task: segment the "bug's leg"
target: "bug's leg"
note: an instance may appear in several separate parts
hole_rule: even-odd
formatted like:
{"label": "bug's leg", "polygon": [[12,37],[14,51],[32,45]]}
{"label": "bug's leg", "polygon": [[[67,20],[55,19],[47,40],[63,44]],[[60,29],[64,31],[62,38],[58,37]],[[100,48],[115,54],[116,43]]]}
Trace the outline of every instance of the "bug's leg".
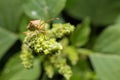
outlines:
{"label": "bug's leg", "polygon": [[41,22],[39,26],[39,29],[41,29],[45,26],[45,22]]}
{"label": "bug's leg", "polygon": [[26,37],[28,34],[28,32],[23,32],[23,33]]}
{"label": "bug's leg", "polygon": [[45,31],[45,25],[44,23],[41,27],[42,28],[40,29]]}

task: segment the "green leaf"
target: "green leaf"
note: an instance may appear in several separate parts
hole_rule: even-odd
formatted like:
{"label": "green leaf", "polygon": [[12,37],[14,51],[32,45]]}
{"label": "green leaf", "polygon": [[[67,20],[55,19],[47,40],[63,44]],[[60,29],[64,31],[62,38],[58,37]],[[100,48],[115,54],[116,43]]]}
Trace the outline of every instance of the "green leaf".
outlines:
{"label": "green leaf", "polygon": [[80,59],[77,64],[78,65],[72,66],[72,70],[73,72],[72,76],[70,80],[94,80],[94,76],[92,71],[91,71],[89,66],[86,60],[85,60],[81,58]]}
{"label": "green leaf", "polygon": [[30,20],[26,15],[24,15],[21,20],[19,30],[19,38],[22,40],[24,40],[25,34],[24,36],[23,32],[27,31],[27,27]]}
{"label": "green leaf", "polygon": [[30,0],[30,2],[24,5],[24,10],[25,12],[30,18],[35,19],[43,19],[44,20],[55,17],[61,12],[65,5],[66,1],[67,0]]}
{"label": "green leaf", "polygon": [[40,71],[41,68],[40,67],[39,60],[34,60],[34,67],[31,69],[25,69],[21,63],[21,61],[19,57],[19,54],[18,54],[16,55],[15,55],[12,57],[10,59],[5,66],[5,67],[0,77],[0,80],[37,80],[39,77],[41,70]]}
{"label": "green leaf", "polygon": [[115,22],[115,24],[120,24],[120,14],[119,14],[116,19]]}
{"label": "green leaf", "polygon": [[98,0],[100,1],[96,0],[67,0],[67,4],[66,9],[69,15],[70,15],[75,18],[80,20],[85,18],[86,17],[90,17],[90,18],[92,22],[93,23],[99,25],[99,24],[104,25],[113,23],[116,18],[120,12],[119,7],[120,9],[120,0]]}
{"label": "green leaf", "polygon": [[21,6],[23,2],[26,2],[22,0],[0,0],[0,25],[5,28],[12,31],[16,31],[17,30],[19,21],[21,16],[22,16],[22,11],[23,13],[22,8]]}
{"label": "green leaf", "polygon": [[98,52],[107,53],[120,54],[120,24],[118,24],[110,26],[104,30],[98,38],[94,46],[93,50]]}
{"label": "green leaf", "polygon": [[82,46],[86,44],[89,38],[90,30],[90,22],[88,18],[86,18],[82,24],[77,25],[77,27],[71,36],[70,40],[71,40],[72,45],[77,46]]}
{"label": "green leaf", "polygon": [[9,31],[2,29],[0,26],[0,60],[3,56],[10,48],[15,42],[17,40],[17,36],[11,32],[7,32]]}
{"label": "green leaf", "polygon": [[90,58],[92,62],[94,68],[97,74],[100,79],[101,80],[119,80],[120,78],[120,66],[119,68],[120,64],[120,56],[113,55],[109,55],[97,54],[93,54],[89,56],[91,57]]}
{"label": "green leaf", "polygon": [[26,31],[27,29],[28,24],[30,20],[26,15],[24,15],[21,20],[19,30],[20,33]]}

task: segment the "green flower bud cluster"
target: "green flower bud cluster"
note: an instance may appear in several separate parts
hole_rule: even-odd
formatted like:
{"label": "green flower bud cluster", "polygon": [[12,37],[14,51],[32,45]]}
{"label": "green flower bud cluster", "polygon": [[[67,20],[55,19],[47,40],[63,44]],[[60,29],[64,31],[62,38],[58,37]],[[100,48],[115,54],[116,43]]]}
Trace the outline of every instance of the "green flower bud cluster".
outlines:
{"label": "green flower bud cluster", "polygon": [[50,61],[46,61],[45,63],[44,61],[44,68],[46,72],[46,73],[50,79],[51,78],[53,77],[55,72],[53,71],[55,71],[53,65],[48,62]]}
{"label": "green flower bud cluster", "polygon": [[61,66],[59,70],[59,73],[63,75],[66,79],[67,80],[69,80],[72,75],[71,67],[67,65],[63,65],[65,66]]}
{"label": "green flower bud cluster", "polygon": [[50,64],[51,62],[54,66],[54,68],[58,69],[58,72],[64,76],[67,80],[69,80],[72,75],[72,72],[70,66],[67,65],[66,58],[64,57],[60,54],[56,54],[56,55],[51,56],[49,62],[50,60]]}
{"label": "green flower bud cluster", "polygon": [[76,65],[79,59],[79,55],[75,47],[69,45],[68,43],[69,43],[67,38],[63,38],[65,39],[62,39],[60,43],[62,44],[63,48],[63,52],[66,57],[71,63],[72,65]]}
{"label": "green flower bud cluster", "polygon": [[[27,39],[23,42],[25,43],[33,50],[37,53],[42,53],[46,54],[55,53],[59,53],[62,49],[62,45],[61,44],[57,42],[55,38],[50,38],[43,34],[39,34],[37,35],[32,38],[31,37],[31,41],[30,39],[28,44],[28,40],[27,42],[28,39]],[[33,38],[34,38],[34,39],[33,40]]]}
{"label": "green flower bud cluster", "polygon": [[56,38],[61,38],[65,35],[67,35],[74,31],[74,26],[68,23],[64,24],[53,24],[53,27],[51,31],[54,35]]}
{"label": "green flower bud cluster", "polygon": [[[28,28],[31,30],[27,31],[27,34],[24,40],[22,48],[22,53],[20,57],[21,57],[22,63],[23,64],[25,68],[31,68],[33,63],[33,56],[34,52],[38,54],[43,54],[45,57],[44,62],[43,60],[44,65],[44,69],[49,78],[52,78],[56,70],[61,74],[68,80],[69,80],[70,76],[71,78],[72,72],[70,66],[67,64],[66,59],[66,58],[62,53],[63,46],[55,39],[60,38],[61,38],[65,36],[66,35],[70,34],[74,30],[74,26],[73,26],[70,24],[69,23],[65,24],[53,24],[52,28],[51,29],[49,28],[45,28],[47,26],[43,26],[43,22],[41,28],[41,25],[39,24],[40,26],[37,26],[36,24],[41,23],[40,22],[38,19],[37,21],[32,21],[31,20],[31,24],[29,24]],[[52,54],[53,55],[48,55],[48,54]],[[38,21],[39,21],[39,22],[36,22]],[[33,24],[35,23],[35,25]],[[30,26],[31,25],[33,26]]]}
{"label": "green flower bud cluster", "polygon": [[29,51],[27,45],[23,45],[22,50],[22,55],[21,53],[20,57],[22,61],[22,65],[23,63],[24,67],[28,69],[32,67],[33,65],[33,56],[29,48]]}
{"label": "green flower bud cluster", "polygon": [[42,51],[46,54],[52,53],[56,52],[54,53],[59,53],[62,49],[62,45],[59,43],[55,41],[57,40],[53,39],[51,39],[42,43],[43,47],[44,50]]}
{"label": "green flower bud cluster", "polygon": [[79,59],[79,54],[77,54],[77,50],[73,47],[72,46],[68,46],[64,48],[64,52],[70,61],[72,65],[76,65]]}

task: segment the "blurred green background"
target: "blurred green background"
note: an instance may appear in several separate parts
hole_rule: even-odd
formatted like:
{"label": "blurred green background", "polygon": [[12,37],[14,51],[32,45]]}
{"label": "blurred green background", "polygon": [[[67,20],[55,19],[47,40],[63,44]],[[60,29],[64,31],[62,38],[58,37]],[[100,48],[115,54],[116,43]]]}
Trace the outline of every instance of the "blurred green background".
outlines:
{"label": "blurred green background", "polygon": [[21,45],[24,38],[23,32],[26,31],[26,27],[28,24],[30,20],[38,19],[47,20],[51,18],[59,17],[61,19],[59,20],[51,22],[54,23],[63,23],[68,22],[76,26],[76,28],[72,35],[68,38],[70,42],[70,48],[68,48],[67,52],[73,55],[74,54],[78,54],[79,58],[79,60],[77,64],[73,66],[71,65],[73,73],[73,75],[70,80],[120,80],[120,67],[119,69],[120,63],[120,10],[120,0],[0,0],[0,80],[60,80],[64,80],[64,78],[59,78],[62,77],[58,74],[57,74],[51,79],[50,79],[46,76],[42,79],[41,78],[42,72],[41,67],[40,60],[35,60],[34,68],[30,69],[32,70],[27,70],[21,65],[21,61],[19,57],[21,49]]}

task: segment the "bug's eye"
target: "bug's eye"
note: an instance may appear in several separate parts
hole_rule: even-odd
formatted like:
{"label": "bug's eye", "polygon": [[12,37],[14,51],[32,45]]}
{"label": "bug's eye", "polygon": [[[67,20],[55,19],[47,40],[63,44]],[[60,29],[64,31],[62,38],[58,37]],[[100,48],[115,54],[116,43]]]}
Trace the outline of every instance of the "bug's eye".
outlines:
{"label": "bug's eye", "polygon": [[28,29],[31,31],[35,31],[35,27],[32,25],[28,25]]}

